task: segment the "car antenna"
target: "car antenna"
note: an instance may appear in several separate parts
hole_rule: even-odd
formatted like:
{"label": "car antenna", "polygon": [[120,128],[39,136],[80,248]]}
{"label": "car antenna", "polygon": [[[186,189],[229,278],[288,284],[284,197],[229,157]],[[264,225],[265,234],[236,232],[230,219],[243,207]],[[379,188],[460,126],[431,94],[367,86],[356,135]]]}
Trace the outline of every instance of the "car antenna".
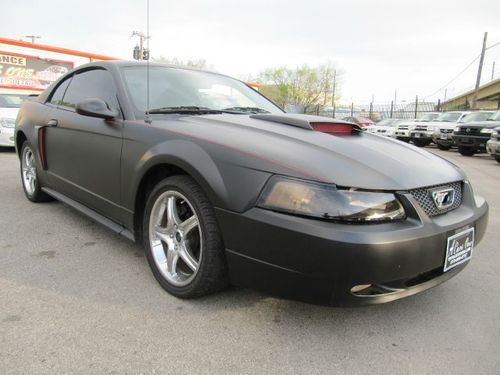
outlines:
{"label": "car antenna", "polygon": [[147,46],[146,50],[147,56],[146,62],[147,66],[146,73],[147,71],[147,80],[146,84],[147,86],[146,101],[145,122],[149,124],[153,123],[151,117],[150,119],[149,111],[150,79],[150,71],[149,67],[150,53],[150,29],[149,31],[150,23],[150,13],[149,0],[147,0],[147,11],[146,40]]}

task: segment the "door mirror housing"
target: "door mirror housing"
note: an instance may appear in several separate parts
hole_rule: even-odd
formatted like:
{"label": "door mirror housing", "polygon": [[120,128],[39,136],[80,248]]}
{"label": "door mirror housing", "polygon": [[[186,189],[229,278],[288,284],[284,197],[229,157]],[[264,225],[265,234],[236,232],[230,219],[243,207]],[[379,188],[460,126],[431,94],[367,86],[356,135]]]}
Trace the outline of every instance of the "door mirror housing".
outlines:
{"label": "door mirror housing", "polygon": [[100,118],[108,120],[116,118],[119,114],[117,110],[109,108],[106,102],[101,99],[95,98],[90,98],[83,101],[77,104],[76,108],[76,112],[81,115]]}

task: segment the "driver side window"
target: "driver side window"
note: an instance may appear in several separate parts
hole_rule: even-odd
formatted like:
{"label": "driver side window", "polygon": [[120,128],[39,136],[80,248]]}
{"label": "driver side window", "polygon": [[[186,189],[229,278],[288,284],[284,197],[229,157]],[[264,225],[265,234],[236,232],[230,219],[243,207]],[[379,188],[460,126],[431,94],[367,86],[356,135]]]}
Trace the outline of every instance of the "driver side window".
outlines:
{"label": "driver side window", "polygon": [[110,108],[119,110],[120,108],[117,98],[117,89],[109,72],[103,69],[94,69],[92,70],[88,70],[75,74],[63,98],[63,102],[61,105],[72,108],[76,108],[76,105],[86,99],[94,98],[98,98],[106,102]]}
{"label": "driver side window", "polygon": [[72,78],[72,76],[68,78],[67,78],[61,83],[57,86],[57,87],[52,93],[49,102],[54,105],[64,105],[63,102],[63,98],[67,88]]}

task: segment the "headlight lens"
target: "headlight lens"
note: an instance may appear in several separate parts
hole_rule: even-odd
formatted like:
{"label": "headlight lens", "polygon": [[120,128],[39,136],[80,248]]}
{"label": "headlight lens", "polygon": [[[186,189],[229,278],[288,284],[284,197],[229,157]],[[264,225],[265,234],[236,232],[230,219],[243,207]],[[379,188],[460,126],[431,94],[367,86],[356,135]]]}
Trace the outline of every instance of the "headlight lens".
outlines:
{"label": "headlight lens", "polygon": [[347,190],[339,189],[335,185],[324,184],[278,176],[274,176],[268,182],[258,201],[258,206],[263,208],[292,214],[309,216],[323,219],[347,222],[380,222],[398,220],[405,218],[405,212],[401,204],[394,194],[390,193],[359,191],[351,189]]}
{"label": "headlight lens", "polygon": [[459,128],[458,126],[454,128],[454,132],[460,132],[461,128],[460,130],[460,126]]}
{"label": "headlight lens", "polygon": [[491,129],[485,128],[481,130],[481,133],[490,134],[492,134],[494,131],[494,129]]}
{"label": "headlight lens", "polygon": [[15,126],[15,119],[3,117],[1,117],[0,120],[0,126],[6,128],[14,128]]}

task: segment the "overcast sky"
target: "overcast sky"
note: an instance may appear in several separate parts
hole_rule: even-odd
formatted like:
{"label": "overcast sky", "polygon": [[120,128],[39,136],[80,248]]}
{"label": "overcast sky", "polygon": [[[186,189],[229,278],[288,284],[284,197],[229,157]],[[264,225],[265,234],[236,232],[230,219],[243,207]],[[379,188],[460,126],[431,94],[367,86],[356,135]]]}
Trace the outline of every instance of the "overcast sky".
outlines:
{"label": "overcast sky", "polygon": [[[500,1],[484,0],[467,1],[457,0],[417,1],[377,0],[326,1],[254,0],[250,1],[222,0],[178,0],[174,1],[150,0],[151,13],[150,26],[152,56],[164,56],[185,59],[204,58],[219,72],[243,78],[256,75],[265,68],[283,65],[294,67],[305,63],[313,65],[331,61],[344,72],[341,92],[343,101],[369,102],[373,94],[375,101],[391,101],[397,88],[398,101],[413,100],[416,94],[422,98],[431,95],[455,76],[480,53],[483,31],[489,31],[488,46],[500,41]],[[136,40],[130,36],[133,30],[146,31],[146,1],[107,0],[63,1],[15,0],[3,5],[0,14],[0,35],[17,39],[28,34],[41,34],[43,43],[130,59]],[[474,86],[477,62],[448,87],[448,98]],[[500,45],[487,51],[482,83],[490,81],[493,61],[497,64],[495,77],[500,77]],[[444,89],[428,99],[444,98]]]}

